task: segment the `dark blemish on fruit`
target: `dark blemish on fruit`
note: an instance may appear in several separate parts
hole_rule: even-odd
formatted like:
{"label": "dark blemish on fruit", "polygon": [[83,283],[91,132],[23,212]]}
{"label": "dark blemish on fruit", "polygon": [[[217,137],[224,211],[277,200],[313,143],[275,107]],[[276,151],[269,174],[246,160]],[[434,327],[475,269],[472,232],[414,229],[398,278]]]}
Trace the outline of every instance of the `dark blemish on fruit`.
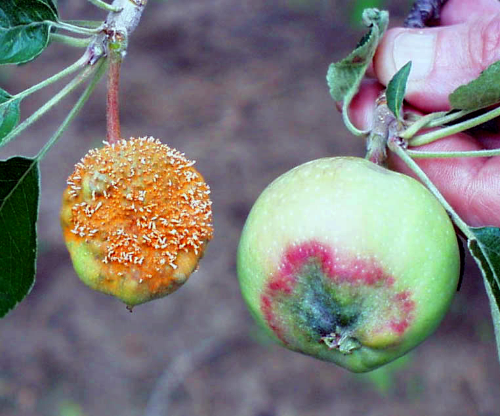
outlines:
{"label": "dark blemish on fruit", "polygon": [[342,328],[351,326],[357,320],[358,312],[352,309],[350,313],[346,312],[349,308],[343,308],[323,280],[324,278],[318,266],[312,263],[307,270],[303,270],[307,276],[307,286],[303,287],[300,295],[301,301],[298,307],[294,311],[300,322],[322,337],[326,336],[335,331],[338,326]]}
{"label": "dark blemish on fruit", "polygon": [[283,254],[280,268],[270,278],[261,297],[260,307],[264,318],[268,326],[284,344],[292,344],[294,335],[299,333],[309,341],[320,342],[334,334],[350,333],[357,325],[363,312],[365,298],[369,295],[367,291],[380,291],[380,297],[387,299],[389,307],[383,306],[380,319],[381,327],[401,336],[408,328],[413,318],[414,303],[409,292],[391,293],[395,278],[385,272],[376,259],[363,259],[344,254],[335,255],[333,250],[325,244],[312,240],[298,244],[290,245]]}

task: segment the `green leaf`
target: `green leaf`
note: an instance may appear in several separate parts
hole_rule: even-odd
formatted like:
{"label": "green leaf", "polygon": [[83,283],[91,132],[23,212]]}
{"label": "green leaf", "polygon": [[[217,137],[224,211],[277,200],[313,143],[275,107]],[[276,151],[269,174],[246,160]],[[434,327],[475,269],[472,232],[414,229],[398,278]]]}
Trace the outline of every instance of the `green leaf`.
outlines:
{"label": "green leaf", "polygon": [[331,95],[334,100],[339,101],[355,94],[369,64],[370,64],[380,40],[387,27],[388,21],[388,12],[375,9],[366,9],[363,13],[363,20],[370,29],[368,33],[364,35],[354,50],[345,58],[338,62],[331,64],[328,70],[327,77],[327,82],[329,86]]}
{"label": "green leaf", "polygon": [[485,227],[483,228],[470,228],[477,240],[469,240],[468,245],[469,249],[480,269],[483,275],[486,291],[490,302],[498,353],[500,359],[500,264],[500,229],[492,227]]}
{"label": "green leaf", "polygon": [[0,146],[2,146],[2,141],[5,136],[18,124],[20,117],[20,100],[16,99],[13,100],[11,95],[4,90],[0,88]]}
{"label": "green leaf", "polygon": [[459,87],[449,95],[449,101],[452,109],[474,110],[483,108],[500,102],[500,61],[497,61],[484,70],[476,79],[466,84]]}
{"label": "green leaf", "polygon": [[34,283],[35,278],[37,245],[36,225],[38,214],[39,188],[39,169],[37,160],[21,157],[13,157],[4,161],[0,161],[0,317],[4,316],[18,304],[30,291]]}
{"label": "green leaf", "polygon": [[56,22],[58,17],[56,7],[52,0],[0,0],[0,64],[17,64],[30,61],[37,57],[47,46],[49,38],[51,22]]}
{"label": "green leaf", "polygon": [[393,77],[390,81],[387,87],[386,92],[387,104],[389,108],[399,121],[401,119],[400,114],[402,107],[406,90],[407,82],[409,74],[411,70],[411,61],[410,61],[402,67]]}
{"label": "green leaf", "polygon": [[45,4],[52,9],[52,10],[56,17],[58,16],[57,1],[58,0],[37,0],[40,2]]}
{"label": "green leaf", "polygon": [[330,65],[327,74],[327,81],[332,98],[336,101],[343,101],[343,109],[344,121],[349,129],[355,134],[364,133],[358,131],[352,124],[348,117],[348,107],[352,99],[356,93],[367,69],[375,53],[377,47],[387,27],[389,20],[388,12],[375,9],[366,9],[363,13],[363,21],[370,29],[362,38],[354,50],[345,58],[340,61]]}

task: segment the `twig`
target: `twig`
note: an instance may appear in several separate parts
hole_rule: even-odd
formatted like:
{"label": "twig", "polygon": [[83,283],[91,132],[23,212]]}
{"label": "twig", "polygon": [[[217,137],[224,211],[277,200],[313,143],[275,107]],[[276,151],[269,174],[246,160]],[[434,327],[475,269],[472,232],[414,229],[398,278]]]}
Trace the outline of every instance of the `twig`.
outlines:
{"label": "twig", "polygon": [[442,8],[447,0],[416,0],[413,5],[411,10],[404,22],[404,27],[411,28],[421,28],[432,25],[438,21],[440,17],[440,13]]}

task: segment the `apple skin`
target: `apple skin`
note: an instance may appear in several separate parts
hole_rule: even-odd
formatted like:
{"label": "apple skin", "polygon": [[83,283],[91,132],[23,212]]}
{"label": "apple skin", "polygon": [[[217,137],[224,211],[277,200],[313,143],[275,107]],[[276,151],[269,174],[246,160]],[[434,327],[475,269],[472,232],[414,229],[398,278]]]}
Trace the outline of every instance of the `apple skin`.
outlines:
{"label": "apple skin", "polygon": [[142,137],[122,140],[89,151],[76,166],[69,178],[63,196],[60,217],[63,234],[74,268],[82,282],[94,290],[114,296],[124,302],[130,308],[171,294],[184,284],[196,269],[213,234],[210,190],[203,177],[193,166],[194,162],[185,158],[183,154],[151,137]]}
{"label": "apple skin", "polygon": [[421,184],[412,178],[383,168],[364,159],[352,157],[335,157],[315,160],[301,165],[282,175],[266,188],[255,203],[244,226],[237,253],[237,271],[243,297],[256,321],[278,342],[287,348],[336,364],[355,372],[370,371],[401,356],[419,344],[436,329],[449,307],[457,288],[460,270],[460,258],[457,237],[449,217],[437,199]]}

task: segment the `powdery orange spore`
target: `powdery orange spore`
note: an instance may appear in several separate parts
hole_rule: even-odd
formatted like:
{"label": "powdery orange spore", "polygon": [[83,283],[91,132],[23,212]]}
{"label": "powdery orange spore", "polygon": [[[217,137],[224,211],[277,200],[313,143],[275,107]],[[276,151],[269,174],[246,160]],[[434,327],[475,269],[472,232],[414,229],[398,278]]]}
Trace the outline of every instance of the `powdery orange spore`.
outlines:
{"label": "powdery orange spore", "polygon": [[[67,180],[68,186],[64,195],[62,221],[66,241],[87,245],[90,251],[101,263],[102,272],[96,289],[122,297],[119,292],[123,286],[122,279],[131,279],[139,284],[139,299],[125,299],[127,304],[142,303],[150,295],[151,299],[170,293],[183,283],[194,269],[213,233],[210,190],[203,178],[193,166],[195,162],[189,160],[181,153],[151,137],[147,138],[133,138],[92,150],[76,165],[74,173]],[[71,215],[64,216],[64,206],[71,206]],[[142,284],[148,285],[146,292]]]}

